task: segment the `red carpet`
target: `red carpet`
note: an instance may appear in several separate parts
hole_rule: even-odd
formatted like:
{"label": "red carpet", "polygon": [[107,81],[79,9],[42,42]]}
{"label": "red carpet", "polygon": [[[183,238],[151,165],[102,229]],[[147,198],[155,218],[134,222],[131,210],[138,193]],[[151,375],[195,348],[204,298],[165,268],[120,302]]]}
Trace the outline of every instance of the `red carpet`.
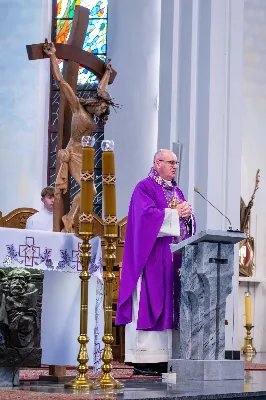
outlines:
{"label": "red carpet", "polygon": [[266,364],[262,364],[249,362],[245,362],[245,370],[254,371],[252,370],[257,371],[255,370],[260,371],[266,371]]}
{"label": "red carpet", "polygon": [[[117,379],[161,379],[157,377],[133,376],[133,367],[118,363],[114,361],[113,366],[112,375]],[[19,374],[20,380],[25,381],[33,381],[38,380],[40,375],[44,376],[49,375],[49,371],[48,366],[43,366],[39,369],[21,369]],[[67,376],[71,376],[75,377],[77,375],[77,371],[75,367],[67,367],[66,374]],[[88,372],[89,378],[98,378],[101,374],[101,372],[95,375],[93,373],[92,367],[90,367]]]}
{"label": "red carpet", "polygon": [[[25,390],[4,390],[0,389],[0,399],[4,400],[63,400],[88,399],[88,394],[74,394],[54,393],[36,392]],[[114,363],[113,368],[112,375],[119,379],[153,379],[155,378],[140,376],[133,376],[133,368],[125,365],[124,364]],[[39,369],[22,369],[20,372],[20,379],[23,380],[25,385],[30,384],[29,380],[30,381],[34,381],[39,379],[39,375],[48,375],[48,366],[44,366]],[[262,364],[249,362],[245,362],[245,370],[256,370],[261,371],[266,370],[266,364]],[[72,376],[76,376],[76,370],[71,367],[67,367],[67,375]],[[99,396],[95,394],[95,397],[90,395],[91,400],[104,400]],[[89,376],[95,378],[98,376],[93,376],[92,367],[89,371]],[[110,400],[118,400],[114,396],[107,399]]]}
{"label": "red carpet", "polygon": [[[115,378],[120,379],[153,379],[157,377],[133,376],[133,367],[118,363],[113,363],[113,369],[112,374]],[[38,380],[40,375],[44,376],[49,374],[48,366],[44,366],[39,369],[20,369],[20,379],[24,381],[33,381]],[[245,362],[245,370],[250,370],[266,371],[266,364],[262,364],[249,362]],[[76,376],[77,372],[75,367],[67,367],[66,375],[71,376]],[[102,373],[99,373],[94,377],[92,368],[90,368],[88,374],[92,378],[96,378]]]}
{"label": "red carpet", "polygon": [[[52,393],[35,392],[16,390],[0,390],[0,396],[1,400],[82,400],[84,399],[88,400],[88,394],[76,394]],[[90,400],[105,400],[97,395],[95,397],[90,396]],[[113,397],[108,397],[108,400],[117,400],[117,398]]]}

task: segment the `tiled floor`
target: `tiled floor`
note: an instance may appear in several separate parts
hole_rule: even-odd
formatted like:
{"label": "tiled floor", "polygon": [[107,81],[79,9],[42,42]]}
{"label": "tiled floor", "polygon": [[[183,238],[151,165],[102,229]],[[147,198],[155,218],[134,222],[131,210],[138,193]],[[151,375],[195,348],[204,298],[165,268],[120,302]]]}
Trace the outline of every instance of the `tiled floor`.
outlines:
{"label": "tiled floor", "polygon": [[[94,391],[84,391],[77,393],[66,390],[62,384],[42,384],[34,382],[12,390],[5,391],[0,389],[0,399],[3,400],[7,399],[12,400],[36,399],[40,400],[75,399],[101,399],[105,398],[112,399],[112,398],[119,399],[187,399],[214,399],[249,398],[266,399],[266,371],[246,371],[244,381],[236,381],[196,382],[179,382],[175,384],[168,385],[163,383],[159,380],[124,380],[125,388],[117,391],[104,391],[100,390]],[[35,394],[36,397],[31,397]]]}
{"label": "tiled floor", "polygon": [[[137,379],[139,378],[122,380],[125,384],[125,388],[117,391],[101,391],[103,390],[75,392],[65,389],[63,384],[47,384],[39,382],[29,381],[25,382],[22,386],[11,389],[0,388],[0,400],[22,400],[26,399],[49,400],[96,399],[145,399],[173,399],[177,400],[194,399],[216,399],[220,398],[227,399],[266,399],[266,370],[264,371],[245,371],[245,381],[233,381],[197,382],[193,381],[187,382],[180,382],[169,385],[162,383],[160,379]],[[260,353],[248,362],[266,364],[266,353]],[[132,374],[130,368],[126,373]]]}

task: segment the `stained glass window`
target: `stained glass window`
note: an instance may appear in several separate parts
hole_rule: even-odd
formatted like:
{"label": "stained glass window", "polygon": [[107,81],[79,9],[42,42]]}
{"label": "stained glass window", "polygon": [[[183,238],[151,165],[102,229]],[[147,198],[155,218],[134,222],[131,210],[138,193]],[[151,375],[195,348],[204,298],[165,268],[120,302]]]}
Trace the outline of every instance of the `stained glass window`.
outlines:
{"label": "stained glass window", "polygon": [[59,18],[68,18],[73,19],[74,15],[75,7],[76,5],[80,5],[89,9],[90,11],[90,16],[96,18],[107,18],[107,0],[57,0],[56,13],[56,17]]}
{"label": "stained glass window", "polygon": [[[107,44],[107,34],[108,0],[54,0],[54,9],[55,21],[52,36],[52,40],[60,43],[67,43],[68,38],[71,30],[75,10],[75,6],[79,5],[88,8],[90,12],[89,22],[83,46],[83,50],[91,52],[104,61],[106,60]],[[60,97],[60,93],[57,86],[52,85],[50,106],[49,144],[48,184],[54,185],[56,176],[57,131]],[[94,212],[101,216],[102,204],[102,195],[101,176],[102,172],[101,159],[101,142],[104,138],[103,126],[98,126],[95,133],[96,144],[95,145],[95,183],[97,194],[94,200]],[[79,67],[77,93],[79,97],[87,98],[92,96],[98,83],[96,76],[84,68]],[[72,200],[79,189],[79,185],[71,178],[71,189],[70,196]],[[62,71],[63,68],[63,61],[59,61],[59,66]]]}
{"label": "stained glass window", "polygon": [[[80,5],[86,7],[90,10],[90,16],[89,23],[84,42],[83,49],[84,50],[92,53],[104,60],[106,59],[107,25],[107,0],[57,0],[56,25],[56,42],[61,43],[66,43],[68,39],[70,32],[74,15],[74,9],[76,5]],[[89,84],[93,86],[97,86],[97,81],[95,76],[84,68],[80,68],[78,79],[78,84]],[[60,68],[63,68],[63,63],[60,63]]]}

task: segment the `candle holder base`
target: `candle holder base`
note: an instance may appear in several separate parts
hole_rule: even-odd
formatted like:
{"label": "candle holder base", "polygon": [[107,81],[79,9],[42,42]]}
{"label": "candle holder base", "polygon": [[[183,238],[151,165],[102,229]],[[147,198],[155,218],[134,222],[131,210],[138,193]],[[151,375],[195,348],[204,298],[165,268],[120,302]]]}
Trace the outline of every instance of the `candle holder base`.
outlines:
{"label": "candle holder base", "polygon": [[252,353],[247,352],[249,353],[242,353],[243,358],[245,362],[252,362],[256,354],[257,353],[252,352]]}
{"label": "candle holder base", "polygon": [[244,339],[244,345],[241,349],[242,354],[256,354],[256,350],[254,346],[253,345],[253,339],[251,335],[251,330],[254,326],[251,325],[253,324],[247,324],[244,326],[246,329],[246,336]]}
{"label": "candle holder base", "polygon": [[70,389],[77,389],[75,390],[83,389],[81,390],[87,389],[89,390],[93,388],[94,382],[91,380],[86,377],[88,376],[80,376],[75,379],[65,384],[64,387]]}
{"label": "candle holder base", "polygon": [[106,272],[104,275],[105,295],[104,304],[105,328],[105,332],[103,338],[104,348],[102,356],[103,365],[102,366],[102,374],[100,378],[93,384],[93,389],[116,389],[123,388],[124,384],[113,378],[111,374],[112,370],[112,362],[113,358],[112,349],[113,338],[112,333],[112,315],[113,293],[113,283],[115,276],[113,272],[113,268],[116,254],[115,255],[116,249],[115,236],[112,234],[106,233],[107,227],[105,227],[105,239],[106,243],[105,252]]}
{"label": "candle holder base", "polygon": [[124,388],[124,384],[117,380],[108,373],[104,373],[100,379],[94,382],[93,387],[94,390],[99,389],[120,389]]}

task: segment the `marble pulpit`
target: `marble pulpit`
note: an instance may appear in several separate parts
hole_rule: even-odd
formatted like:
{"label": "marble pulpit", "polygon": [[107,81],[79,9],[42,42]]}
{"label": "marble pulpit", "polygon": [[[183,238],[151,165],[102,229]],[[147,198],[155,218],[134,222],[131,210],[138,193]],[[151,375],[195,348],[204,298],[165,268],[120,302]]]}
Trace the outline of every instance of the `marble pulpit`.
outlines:
{"label": "marble pulpit", "polygon": [[173,332],[173,355],[168,364],[169,370],[177,374],[177,380],[196,380],[200,381],[209,380],[244,379],[244,365],[242,360],[225,360],[224,356],[225,350],[225,322],[226,300],[232,289],[232,281],[234,277],[234,259],[235,245],[246,237],[243,233],[236,231],[221,231],[205,230],[178,244],[171,245],[171,252],[182,252],[181,287],[180,318],[180,329]]}

